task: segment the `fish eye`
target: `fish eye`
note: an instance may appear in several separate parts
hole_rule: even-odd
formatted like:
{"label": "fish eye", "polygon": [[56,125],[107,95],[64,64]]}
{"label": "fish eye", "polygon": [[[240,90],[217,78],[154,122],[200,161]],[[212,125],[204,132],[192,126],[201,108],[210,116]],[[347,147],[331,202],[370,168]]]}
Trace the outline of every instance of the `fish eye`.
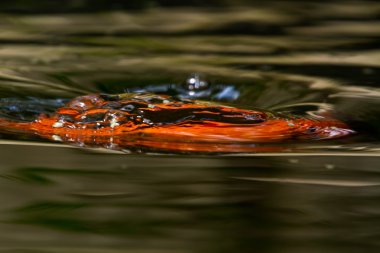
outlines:
{"label": "fish eye", "polygon": [[317,131],[317,127],[313,126],[311,127],[310,127],[306,130],[310,133],[315,133]]}

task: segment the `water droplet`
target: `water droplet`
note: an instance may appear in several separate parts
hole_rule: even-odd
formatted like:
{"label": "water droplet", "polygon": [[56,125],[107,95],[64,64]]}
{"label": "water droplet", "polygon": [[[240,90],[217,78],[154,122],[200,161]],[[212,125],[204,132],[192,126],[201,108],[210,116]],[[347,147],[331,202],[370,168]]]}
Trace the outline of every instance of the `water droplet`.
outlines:
{"label": "water droplet", "polygon": [[62,142],[63,141],[61,137],[57,135],[52,135],[52,139],[55,141],[59,141]]}
{"label": "water droplet", "polygon": [[54,128],[59,128],[63,127],[63,122],[58,121],[56,122],[51,126]]}
{"label": "water droplet", "polygon": [[110,127],[113,128],[117,126],[119,126],[119,124],[116,118],[117,117],[112,117],[110,121]]}
{"label": "water droplet", "polygon": [[209,83],[199,74],[193,74],[188,78],[187,78],[184,84],[184,86],[187,90],[191,91],[198,90],[203,90],[208,88],[209,87]]}
{"label": "water droplet", "polygon": [[136,107],[131,104],[128,104],[126,105],[121,108],[120,109],[120,110],[130,112],[134,110],[135,108]]}

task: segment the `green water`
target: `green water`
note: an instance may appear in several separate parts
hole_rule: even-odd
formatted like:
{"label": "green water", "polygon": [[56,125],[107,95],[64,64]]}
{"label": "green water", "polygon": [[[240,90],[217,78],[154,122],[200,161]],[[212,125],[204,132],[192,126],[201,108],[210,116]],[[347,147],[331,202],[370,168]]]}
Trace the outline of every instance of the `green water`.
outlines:
{"label": "green water", "polygon": [[[269,1],[265,2],[245,1],[191,1],[187,4],[177,1],[42,1],[38,3],[18,0],[0,2],[0,98],[4,101],[16,101],[29,110],[47,110],[50,102],[96,92],[118,93],[139,87],[152,87],[168,84],[180,84],[192,73],[203,73],[212,84],[227,84],[239,91],[239,97],[230,103],[235,106],[308,113],[324,109],[356,130],[356,136],[334,141],[304,143],[292,146],[294,152],[232,155],[129,154],[103,149],[92,149],[18,136],[0,135],[0,252],[279,252],[378,252],[380,242],[380,162],[379,157],[380,73],[379,64],[380,4],[376,1]],[[41,101],[24,106],[20,103],[31,99]]]}

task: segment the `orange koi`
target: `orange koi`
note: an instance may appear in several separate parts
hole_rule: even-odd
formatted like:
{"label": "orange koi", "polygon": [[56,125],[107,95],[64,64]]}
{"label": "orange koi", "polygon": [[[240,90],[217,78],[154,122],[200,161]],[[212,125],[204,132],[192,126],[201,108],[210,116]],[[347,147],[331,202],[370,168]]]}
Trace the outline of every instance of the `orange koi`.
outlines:
{"label": "orange koi", "polygon": [[334,119],[314,119],[287,115],[261,110],[246,110],[213,103],[188,100],[181,100],[162,95],[124,93],[117,95],[104,95],[94,94],[75,98],[51,115],[41,114],[34,122],[20,122],[0,118],[0,132],[23,133],[37,136],[51,140],[80,145],[99,146],[113,149],[144,150],[175,152],[247,152],[266,151],[265,147],[258,148],[257,144],[272,143],[297,140],[321,140],[338,138],[355,133],[345,123]]}

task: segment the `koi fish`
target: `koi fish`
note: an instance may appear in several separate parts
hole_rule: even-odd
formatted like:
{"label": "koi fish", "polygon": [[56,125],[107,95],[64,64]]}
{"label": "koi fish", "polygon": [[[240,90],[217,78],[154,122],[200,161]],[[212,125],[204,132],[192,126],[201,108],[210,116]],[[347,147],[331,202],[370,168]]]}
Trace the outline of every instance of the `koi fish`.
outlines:
{"label": "koi fish", "polygon": [[7,133],[19,133],[32,135],[55,141],[59,141],[78,145],[103,147],[122,150],[147,150],[173,152],[248,152],[265,151],[265,147],[258,148],[258,144],[280,142],[321,140],[338,138],[355,133],[344,123],[334,119],[314,119],[289,115],[261,110],[247,110],[214,103],[175,98],[164,95],[125,93],[116,95],[109,95],[95,94],[77,97],[70,101],[50,115],[40,114],[33,122],[23,122],[0,118],[0,132]]}

